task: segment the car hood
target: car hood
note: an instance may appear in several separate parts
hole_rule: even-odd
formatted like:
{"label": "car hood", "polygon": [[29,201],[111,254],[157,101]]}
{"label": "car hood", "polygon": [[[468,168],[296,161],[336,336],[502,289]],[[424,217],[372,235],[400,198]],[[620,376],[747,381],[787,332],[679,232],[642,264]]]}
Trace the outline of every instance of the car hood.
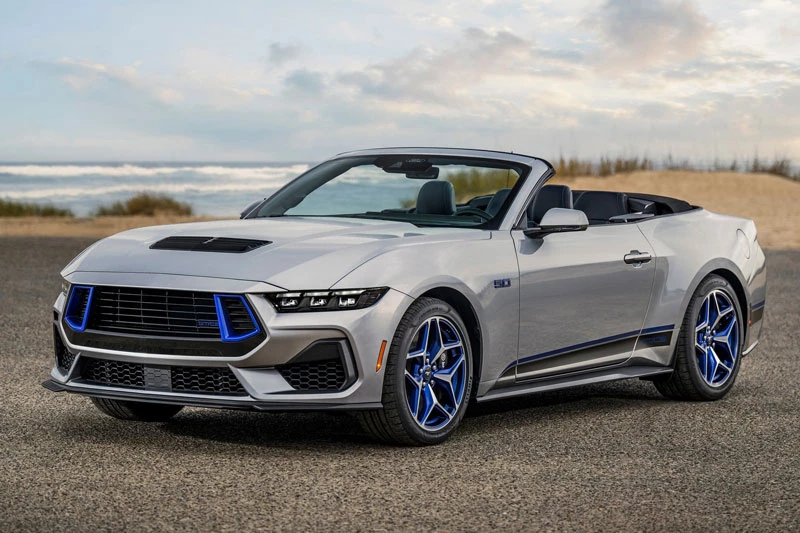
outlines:
{"label": "car hood", "polygon": [[[283,217],[206,222],[148,227],[123,232],[95,243],[70,263],[61,274],[66,276],[76,272],[138,273],[167,274],[259,281],[289,290],[328,288],[354,269],[382,253],[399,246],[422,246],[444,241],[490,238],[490,232],[472,229],[448,228],[420,228],[408,223],[364,219]],[[271,241],[267,245],[242,253],[151,249],[151,245],[165,238],[186,236],[219,237]]]}

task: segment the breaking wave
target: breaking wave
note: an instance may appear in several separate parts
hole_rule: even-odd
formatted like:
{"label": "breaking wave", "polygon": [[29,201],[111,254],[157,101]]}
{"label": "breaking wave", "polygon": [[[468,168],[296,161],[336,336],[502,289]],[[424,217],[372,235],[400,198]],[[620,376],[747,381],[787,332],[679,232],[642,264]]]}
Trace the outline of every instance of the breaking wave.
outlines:
{"label": "breaking wave", "polygon": [[112,177],[159,177],[167,175],[186,174],[196,174],[208,176],[217,176],[240,180],[271,178],[284,178],[288,175],[295,176],[305,172],[310,166],[306,164],[295,164],[287,166],[225,166],[221,165],[203,166],[143,166],[128,164],[119,165],[0,165],[0,175],[33,177],[60,178],[71,178],[89,176]]}

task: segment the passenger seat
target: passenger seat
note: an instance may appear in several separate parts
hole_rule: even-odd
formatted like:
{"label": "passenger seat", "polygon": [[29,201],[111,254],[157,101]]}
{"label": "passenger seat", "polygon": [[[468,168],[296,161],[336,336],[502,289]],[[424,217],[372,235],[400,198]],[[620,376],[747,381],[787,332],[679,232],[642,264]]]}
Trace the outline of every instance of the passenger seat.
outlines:
{"label": "passenger seat", "polygon": [[456,204],[454,188],[451,182],[447,181],[428,181],[419,189],[415,212],[418,214],[437,215],[454,215],[456,212]]}
{"label": "passenger seat", "polygon": [[576,197],[574,203],[574,208],[585,213],[590,224],[601,224],[608,223],[611,217],[628,214],[628,199],[627,194],[614,192],[600,191],[584,191],[582,192],[576,192]]}
{"label": "passenger seat", "polygon": [[538,225],[546,212],[552,208],[562,208],[573,209],[573,195],[571,190],[568,186],[562,185],[545,185],[539,190],[528,208],[528,218],[529,224]]}
{"label": "passenger seat", "polygon": [[497,191],[492,197],[485,210],[487,214],[493,217],[498,213],[508,197],[511,192],[511,188],[504,188]]}

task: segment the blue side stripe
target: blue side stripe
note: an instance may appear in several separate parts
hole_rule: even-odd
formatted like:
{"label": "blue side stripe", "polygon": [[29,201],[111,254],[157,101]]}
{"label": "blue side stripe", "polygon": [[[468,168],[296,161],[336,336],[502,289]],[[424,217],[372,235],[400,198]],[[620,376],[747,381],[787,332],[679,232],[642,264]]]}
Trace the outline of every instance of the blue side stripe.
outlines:
{"label": "blue side stripe", "polygon": [[670,325],[655,327],[644,329],[641,332],[642,335],[646,334],[655,333],[674,330],[675,326],[674,324]]}
{"label": "blue side stripe", "polygon": [[632,331],[581,343],[574,345],[537,354],[520,359],[512,363],[505,368],[503,374],[515,366],[529,362],[561,354],[604,344],[618,340],[621,340],[641,335],[675,330],[673,324]]}
{"label": "blue side stripe", "polygon": [[755,310],[765,306],[765,300],[763,300],[761,301],[751,305],[751,310]]}

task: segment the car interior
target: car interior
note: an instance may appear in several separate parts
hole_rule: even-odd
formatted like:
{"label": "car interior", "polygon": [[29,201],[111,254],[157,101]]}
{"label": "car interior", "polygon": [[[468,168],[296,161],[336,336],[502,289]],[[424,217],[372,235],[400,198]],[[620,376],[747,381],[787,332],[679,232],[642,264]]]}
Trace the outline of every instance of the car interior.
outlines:
{"label": "car interior", "polygon": [[[601,191],[585,191],[573,190],[565,185],[545,185],[536,195],[527,209],[528,228],[538,226],[547,211],[552,208],[563,208],[580,210],[585,213],[590,225],[595,225],[630,222],[667,214],[679,213],[693,209],[692,205],[680,200],[648,194]],[[498,213],[511,193],[511,188],[500,189],[495,194],[476,197],[464,204],[456,204],[453,185],[445,180],[432,180],[425,183],[419,191],[414,213],[429,215],[450,215],[469,214],[475,210],[482,210],[492,218]]]}
{"label": "car interior", "polygon": [[631,222],[668,214],[681,213],[695,208],[685,201],[649,194],[602,191],[587,191],[571,190],[567,185],[545,185],[535,196],[528,209],[528,227],[537,226],[546,212],[554,207],[580,210],[585,213],[590,225],[596,225]]}

